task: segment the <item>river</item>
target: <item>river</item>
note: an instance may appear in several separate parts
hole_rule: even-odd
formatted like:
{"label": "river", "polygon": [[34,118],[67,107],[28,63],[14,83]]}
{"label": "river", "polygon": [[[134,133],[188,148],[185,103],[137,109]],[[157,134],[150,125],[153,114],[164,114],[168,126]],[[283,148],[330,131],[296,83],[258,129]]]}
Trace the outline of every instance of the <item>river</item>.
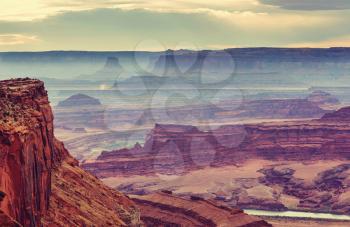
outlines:
{"label": "river", "polygon": [[321,219],[333,220],[350,221],[350,216],[348,215],[341,215],[325,213],[319,213],[292,211],[273,211],[257,210],[248,209],[244,210],[244,212],[250,215],[261,216],[278,217],[299,218]]}

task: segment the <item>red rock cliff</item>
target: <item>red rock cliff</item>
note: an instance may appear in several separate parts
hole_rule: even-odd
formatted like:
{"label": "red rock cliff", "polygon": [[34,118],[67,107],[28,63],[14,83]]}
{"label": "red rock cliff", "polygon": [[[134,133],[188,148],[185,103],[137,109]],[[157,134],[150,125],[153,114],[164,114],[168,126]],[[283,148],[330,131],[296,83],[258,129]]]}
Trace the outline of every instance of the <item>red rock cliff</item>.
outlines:
{"label": "red rock cliff", "polygon": [[250,216],[246,214],[241,210],[228,207],[216,201],[205,200],[198,197],[193,196],[189,198],[180,198],[171,194],[162,192],[141,196],[134,196],[133,199],[141,209],[142,215],[141,217],[146,226],[191,226],[195,227],[203,226],[214,227],[219,226],[242,227],[273,227],[269,223],[259,218]]}
{"label": "red rock cliff", "polygon": [[1,191],[5,193],[5,197],[1,203],[1,209],[7,214],[26,226],[33,226],[39,224],[41,216],[48,210],[51,185],[51,173],[54,166],[60,164],[61,160],[68,156],[66,150],[60,148],[64,147],[53,137],[53,118],[46,91],[42,82],[33,80],[0,81],[0,159]]}
{"label": "red rock cliff", "polygon": [[104,226],[110,225],[117,226],[133,226],[139,224],[139,214],[132,201],[121,194],[105,186],[97,179],[79,168],[76,160],[72,158],[62,144],[54,137],[53,124],[53,116],[44,85],[42,81],[28,79],[0,81],[0,225],[47,226],[91,226],[95,225]]}
{"label": "red rock cliff", "polygon": [[239,164],[246,160],[258,158],[272,160],[304,161],[325,160],[350,160],[350,106],[331,113],[327,113],[321,119],[313,120],[280,122],[225,126],[209,131],[202,131],[192,126],[170,125],[156,125],[149,135],[143,147],[138,145],[131,149],[124,149],[108,152],[103,152],[95,161],[83,163],[83,168],[102,178],[120,176],[155,174],[180,174],[191,170],[209,166],[219,166]]}

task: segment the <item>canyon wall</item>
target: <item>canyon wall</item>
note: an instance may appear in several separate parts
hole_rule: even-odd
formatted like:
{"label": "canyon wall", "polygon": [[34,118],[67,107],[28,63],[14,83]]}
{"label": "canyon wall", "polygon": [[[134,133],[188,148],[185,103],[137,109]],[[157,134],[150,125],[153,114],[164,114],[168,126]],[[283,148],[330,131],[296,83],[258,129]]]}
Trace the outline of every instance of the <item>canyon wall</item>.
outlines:
{"label": "canyon wall", "polygon": [[180,198],[172,195],[171,192],[159,192],[153,194],[142,196],[134,196],[133,199],[141,209],[142,214],[141,218],[147,226],[208,226],[212,227],[219,226],[242,227],[271,227],[271,225],[257,217],[252,217],[246,214],[241,210],[227,207],[217,202],[205,200],[198,197],[193,196],[189,198]]}
{"label": "canyon wall", "polygon": [[40,219],[48,209],[49,205],[49,198],[51,190],[51,173],[54,167],[59,165],[61,161],[69,155],[63,148],[62,144],[55,139],[53,133],[53,117],[45,89],[42,82],[27,80],[17,80],[15,81],[6,81],[0,82],[0,114],[1,118],[0,127],[0,142],[1,158],[0,162],[1,186],[1,190],[5,195],[1,205],[1,210],[5,213],[19,222],[26,226],[35,226],[40,223]]}
{"label": "canyon wall", "polygon": [[348,163],[350,156],[350,108],[346,107],[332,113],[327,113],[321,119],[224,126],[207,130],[203,130],[193,126],[175,125],[163,125],[157,124],[149,134],[144,145],[137,144],[132,148],[127,148],[115,151],[105,151],[94,161],[82,163],[82,167],[103,179],[106,183],[124,192],[137,195],[150,194],[159,189],[170,190],[176,194],[185,195],[196,195],[206,198],[213,198],[223,202],[228,206],[250,209],[283,210],[295,210],[315,212],[349,214],[349,167]]}
{"label": "canyon wall", "polygon": [[102,153],[95,161],[83,163],[82,167],[101,178],[119,176],[162,174],[180,174],[192,170],[210,166],[238,165],[249,159],[284,160],[289,161],[343,160],[348,160],[350,156],[350,108],[343,108],[333,113],[329,113],[320,119],[316,120],[281,122],[225,126],[210,130],[200,130],[193,126],[171,125],[164,125],[156,124],[146,140],[144,146],[137,144],[132,148]]}
{"label": "canyon wall", "polygon": [[61,142],[54,137],[53,116],[43,82],[26,78],[22,79],[0,81],[0,212],[0,225],[19,226],[82,226],[89,225],[94,226],[110,224],[116,226],[135,226],[140,224],[139,213],[133,202],[123,195],[105,186],[97,179],[78,167],[78,162],[71,157]]}

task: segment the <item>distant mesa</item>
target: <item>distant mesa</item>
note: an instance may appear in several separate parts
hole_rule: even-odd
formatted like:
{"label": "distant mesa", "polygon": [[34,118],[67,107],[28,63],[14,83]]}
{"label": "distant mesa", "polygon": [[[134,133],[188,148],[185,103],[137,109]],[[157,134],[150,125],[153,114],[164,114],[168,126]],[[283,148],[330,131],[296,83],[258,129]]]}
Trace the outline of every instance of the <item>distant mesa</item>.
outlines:
{"label": "distant mesa", "polygon": [[175,60],[175,55],[174,51],[170,50],[167,50],[163,56],[161,56],[155,64],[153,71],[156,75],[166,76],[167,77],[171,77],[179,75],[181,75],[181,73],[180,69],[179,69],[176,61]]}
{"label": "distant mesa", "polygon": [[330,113],[325,114],[322,118],[321,120],[326,121],[344,122],[349,122],[350,120],[350,107],[345,107]]}
{"label": "distant mesa", "polygon": [[161,75],[170,77],[180,75],[186,75],[187,79],[196,81],[197,77],[202,73],[211,73],[215,74],[220,72],[223,73],[229,72],[232,73],[235,67],[233,59],[229,53],[225,51],[212,51],[214,52],[204,51],[197,52],[186,50],[175,51],[171,50],[167,50],[158,60],[155,64],[153,72],[158,75]]}
{"label": "distant mesa", "polygon": [[101,106],[101,102],[97,99],[87,95],[79,93],[71,96],[65,100],[61,101],[58,103],[58,107],[76,107],[84,105],[85,106],[90,106],[88,105],[95,106]]}
{"label": "distant mesa", "polygon": [[307,97],[307,100],[314,103],[318,105],[335,105],[340,104],[339,100],[335,97],[329,93],[324,91],[318,90],[313,92]]}
{"label": "distant mesa", "polygon": [[[310,80],[315,74],[320,75],[317,81],[313,80],[310,86],[319,86],[335,78],[332,82],[334,86],[343,86],[348,79],[341,76],[347,74],[348,70],[348,63],[350,60],[350,48],[327,48],[323,49],[287,48],[234,48],[221,51],[211,51],[207,50],[197,51],[183,50],[175,51],[176,62],[182,72],[196,75],[201,69],[204,61],[209,69],[214,68],[218,73],[232,69],[225,61],[234,59],[235,70],[236,76],[241,76],[241,82],[250,87],[253,85],[258,86],[263,82],[267,83],[272,86],[276,86],[307,85],[305,79]],[[79,78],[87,80],[104,79],[102,75],[98,75],[104,68],[105,62],[117,62],[111,59],[119,58],[119,63],[126,63],[129,71],[136,73],[140,71],[135,60],[135,54],[140,57],[139,61],[144,61],[151,62],[153,66],[147,66],[147,68],[153,67],[154,60],[159,54],[163,55],[167,52],[142,52],[124,51],[114,52],[66,51],[50,51],[46,52],[12,52],[0,53],[3,64],[7,67],[14,63],[23,65],[31,63],[30,72],[27,67],[20,67],[12,68],[13,74],[22,75],[30,73],[43,77],[50,71],[50,75],[57,78],[64,78],[68,79],[80,72],[84,75]],[[264,73],[274,73],[274,81]],[[62,64],[64,64],[64,74],[62,74]],[[116,75],[113,74],[107,78],[113,77],[114,80]],[[96,64],[101,64],[100,68],[96,68]],[[232,58],[224,58],[231,54]],[[43,69],[42,64],[48,65]],[[285,74],[291,75],[285,78]],[[209,56],[209,64],[207,65]]]}
{"label": "distant mesa", "polygon": [[95,81],[112,81],[116,79],[123,71],[123,67],[121,66],[118,58],[116,57],[108,57],[103,67],[103,68],[92,74],[88,75],[82,75],[77,78],[80,79]]}
{"label": "distant mesa", "polygon": [[319,107],[319,105],[306,99],[274,99],[272,100],[255,100],[244,103],[242,105],[240,108],[241,112],[238,116],[241,117],[248,117],[252,118],[254,117],[286,118],[309,118],[320,117],[324,114],[328,112]]}
{"label": "distant mesa", "polygon": [[99,128],[103,129],[106,128],[104,118],[105,112],[105,108],[98,99],[89,96],[84,94],[76,94],[58,103],[54,110],[55,114],[55,121],[56,127],[65,128],[76,128],[73,132],[85,133],[87,128]]}
{"label": "distant mesa", "polygon": [[121,66],[118,58],[116,57],[108,57],[104,66],[102,69],[96,72],[97,74],[110,73],[120,73],[122,70],[122,66]]}

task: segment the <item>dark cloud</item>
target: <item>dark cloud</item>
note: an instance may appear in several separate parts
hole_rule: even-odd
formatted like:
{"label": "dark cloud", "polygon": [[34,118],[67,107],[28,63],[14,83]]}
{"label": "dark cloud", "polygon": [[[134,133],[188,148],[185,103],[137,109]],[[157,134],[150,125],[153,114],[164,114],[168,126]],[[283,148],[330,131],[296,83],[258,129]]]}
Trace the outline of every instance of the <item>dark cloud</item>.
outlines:
{"label": "dark cloud", "polygon": [[350,0],[261,0],[259,1],[263,4],[271,5],[290,10],[343,10],[350,9]]}

